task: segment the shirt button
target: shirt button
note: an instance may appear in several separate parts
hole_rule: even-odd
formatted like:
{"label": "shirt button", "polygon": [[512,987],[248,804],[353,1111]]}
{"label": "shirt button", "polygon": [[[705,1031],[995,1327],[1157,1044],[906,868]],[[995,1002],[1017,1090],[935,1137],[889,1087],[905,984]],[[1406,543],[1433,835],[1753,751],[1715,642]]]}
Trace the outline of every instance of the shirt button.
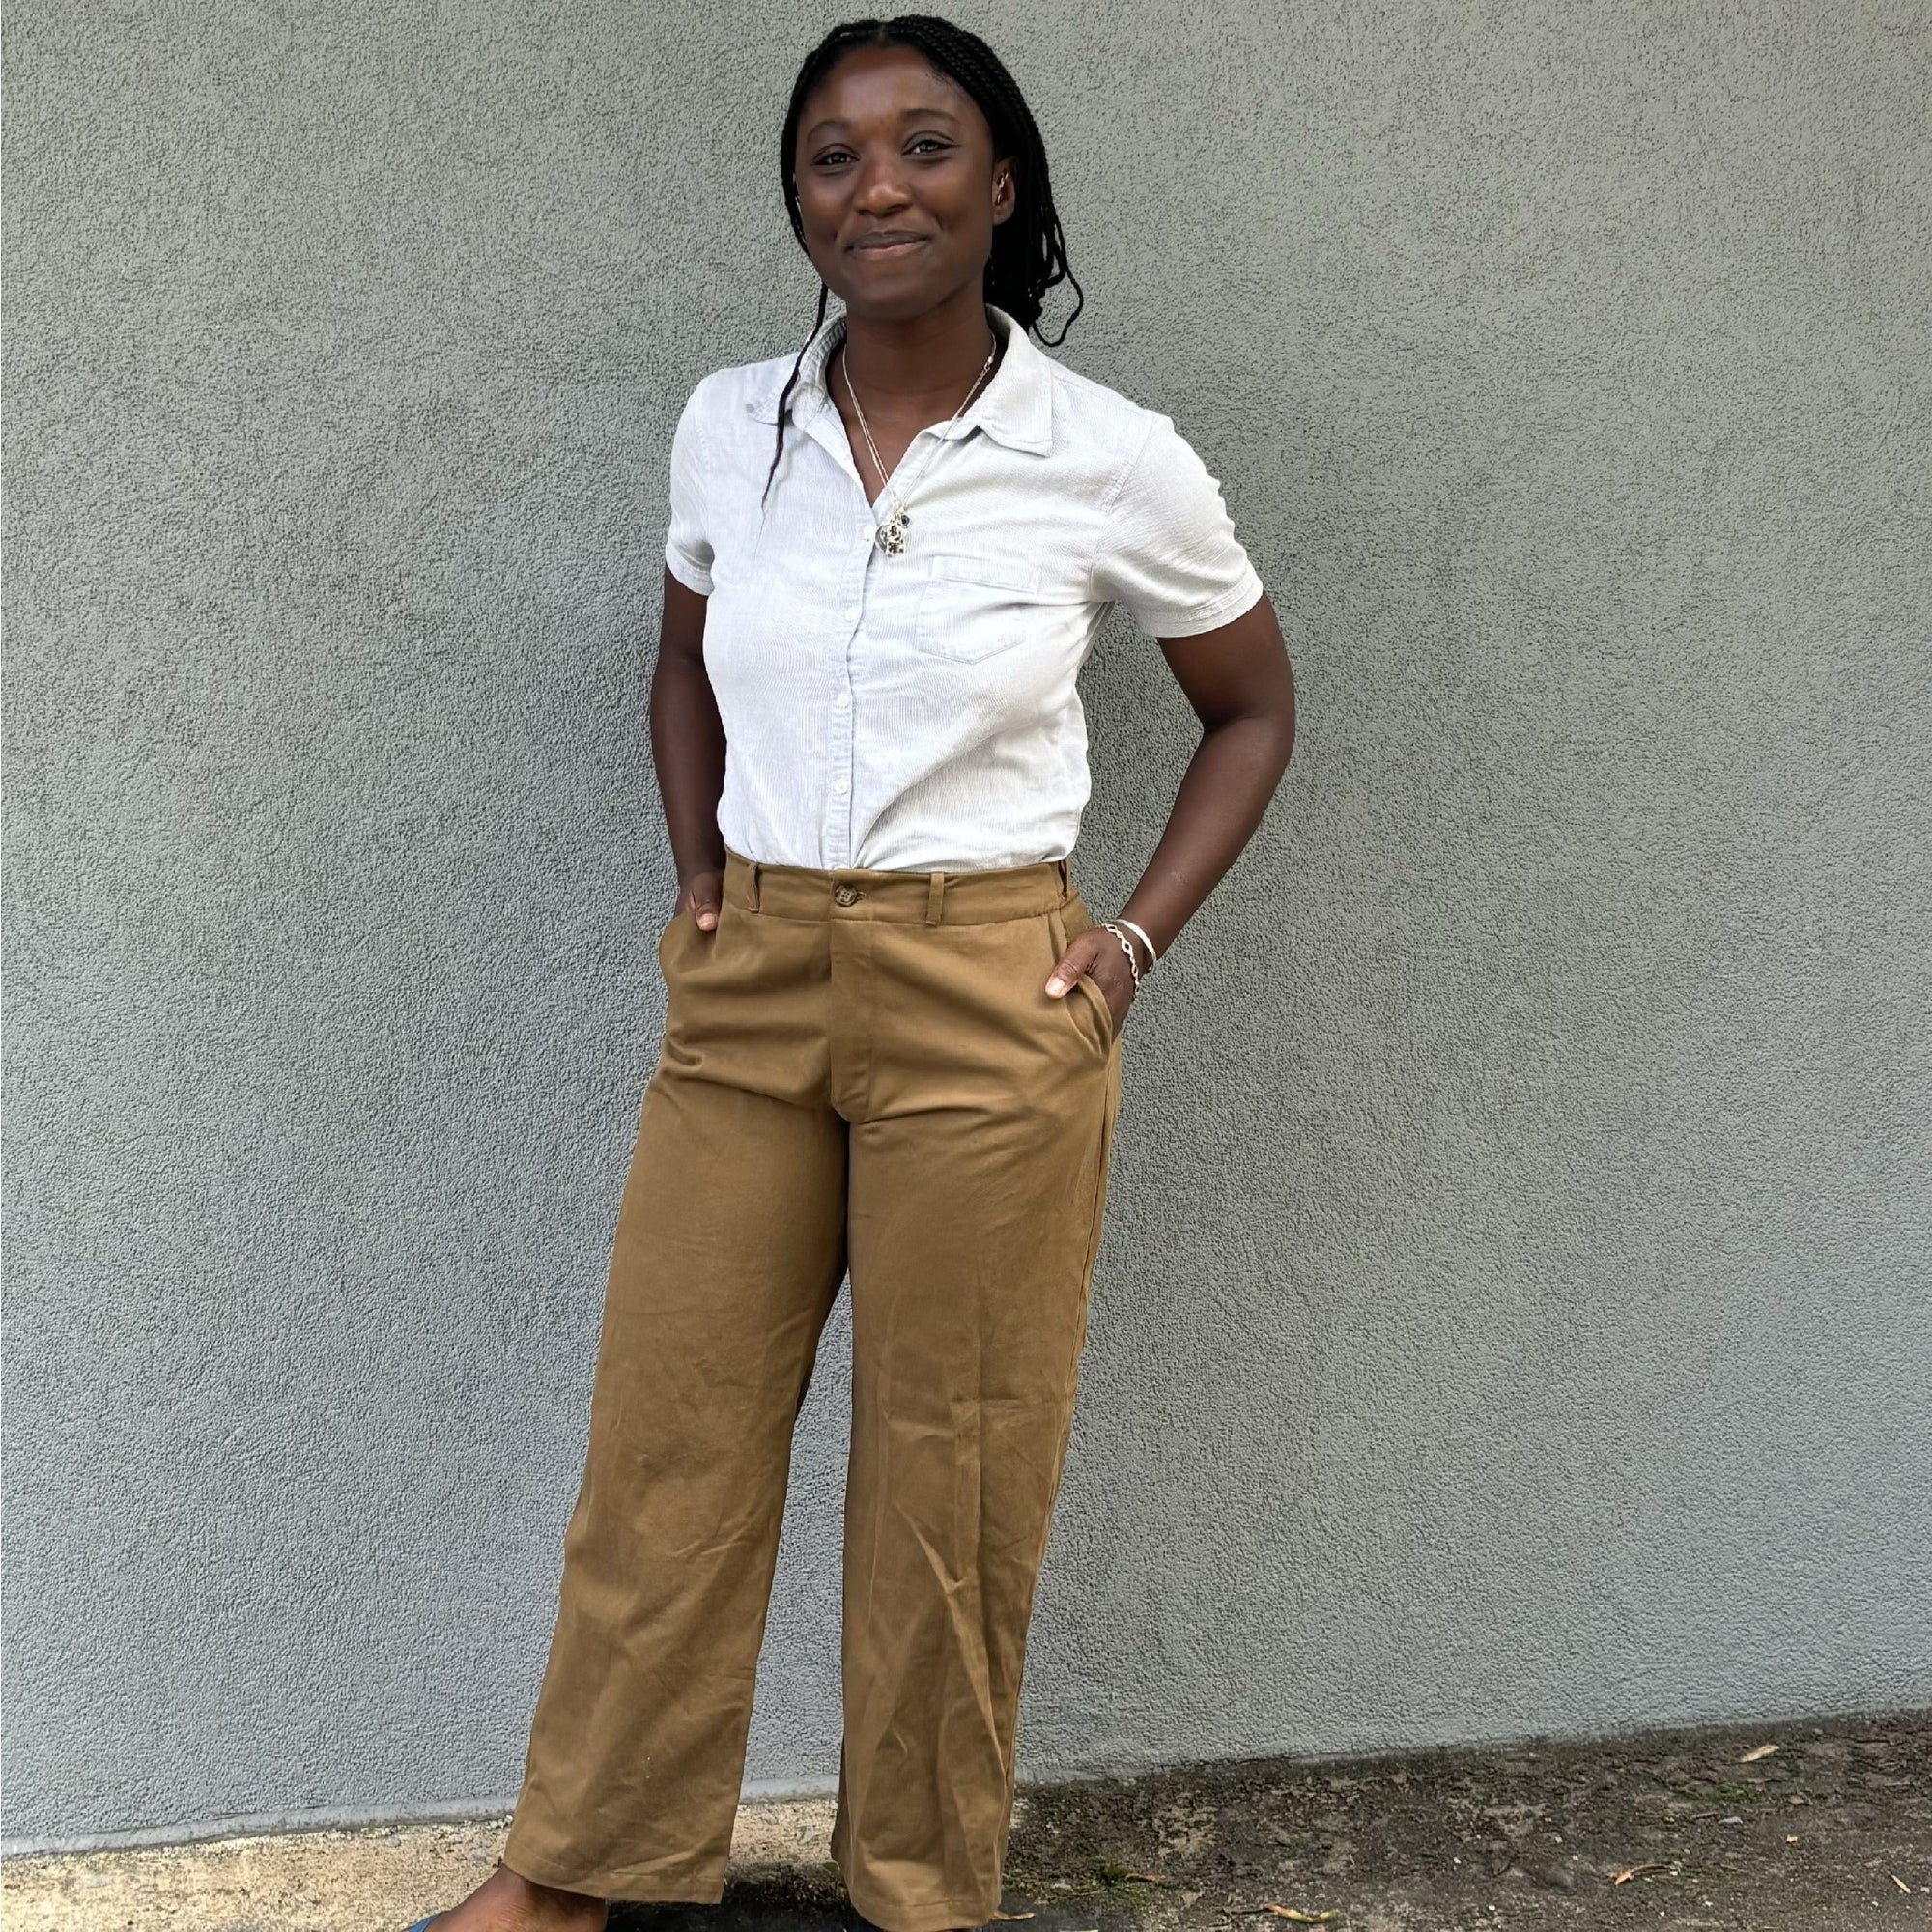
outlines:
{"label": "shirt button", "polygon": [[849,779],[842,775],[835,779],[834,787],[835,793],[841,796],[845,795],[849,788]]}
{"label": "shirt button", "polygon": [[851,708],[852,699],[849,691],[841,690],[838,694],[835,700],[837,708],[843,710]]}

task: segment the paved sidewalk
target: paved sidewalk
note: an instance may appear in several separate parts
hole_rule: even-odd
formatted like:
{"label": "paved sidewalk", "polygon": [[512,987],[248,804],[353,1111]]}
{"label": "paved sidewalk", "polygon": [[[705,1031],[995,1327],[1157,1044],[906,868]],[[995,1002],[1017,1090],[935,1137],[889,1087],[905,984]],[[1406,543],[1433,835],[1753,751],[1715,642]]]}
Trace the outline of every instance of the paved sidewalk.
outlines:
{"label": "paved sidewalk", "polygon": [[[1932,1714],[1699,1731],[1326,1763],[1272,1758],[1023,1789],[1009,1846],[1007,1904],[1018,1932],[1241,1932],[1316,1923],[1335,1932],[1562,1932],[1643,1926],[1672,1932],[1860,1932],[1881,1927],[1932,1927]],[[311,1833],[7,1861],[5,1932],[394,1932],[468,1892],[493,1865],[507,1820]],[[832,1806],[826,1799],[746,1808],[739,1818],[726,1903],[713,1908],[625,1908],[612,1915],[613,1932],[850,1932],[857,1926],[826,1853]]]}

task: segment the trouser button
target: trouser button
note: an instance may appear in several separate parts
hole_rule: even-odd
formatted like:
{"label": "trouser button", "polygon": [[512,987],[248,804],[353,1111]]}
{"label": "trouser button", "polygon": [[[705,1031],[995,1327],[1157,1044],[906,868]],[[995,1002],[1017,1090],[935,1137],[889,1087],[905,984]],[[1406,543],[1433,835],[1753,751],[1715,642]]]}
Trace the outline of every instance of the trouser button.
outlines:
{"label": "trouser button", "polygon": [[833,895],[836,902],[840,905],[851,905],[863,895],[862,889],[850,884],[841,884],[835,888]]}

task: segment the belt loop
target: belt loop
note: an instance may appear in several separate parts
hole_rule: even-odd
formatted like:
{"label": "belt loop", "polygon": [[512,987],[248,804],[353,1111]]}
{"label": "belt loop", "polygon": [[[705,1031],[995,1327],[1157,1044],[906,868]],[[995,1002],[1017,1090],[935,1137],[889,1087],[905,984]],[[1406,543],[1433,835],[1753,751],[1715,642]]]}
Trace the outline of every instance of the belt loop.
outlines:
{"label": "belt loop", "polygon": [[1069,859],[1064,855],[1054,862],[1059,875],[1062,895],[1062,904],[1065,903],[1071,893]]}
{"label": "belt loop", "polygon": [[946,875],[943,871],[935,870],[929,874],[928,893],[924,921],[927,925],[941,923],[941,912]]}
{"label": "belt loop", "polygon": [[749,866],[749,909],[754,913],[760,909],[760,884],[762,868],[762,862],[752,860]]}

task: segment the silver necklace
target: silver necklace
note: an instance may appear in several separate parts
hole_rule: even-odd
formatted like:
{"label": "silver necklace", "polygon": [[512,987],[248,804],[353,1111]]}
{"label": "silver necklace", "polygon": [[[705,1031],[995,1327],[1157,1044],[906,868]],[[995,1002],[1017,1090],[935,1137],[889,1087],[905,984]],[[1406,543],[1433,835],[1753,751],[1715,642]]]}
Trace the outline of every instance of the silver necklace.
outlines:
{"label": "silver necklace", "polygon": [[[895,491],[892,497],[890,514],[883,524],[874,521],[875,541],[882,552],[897,556],[905,550],[905,529],[910,518],[902,496]],[[849,377],[849,355],[841,354],[841,373],[866,442],[881,477],[882,489],[891,483]],[[996,336],[994,347],[947,426],[949,430],[969,406],[997,356],[999,344]],[[903,495],[910,497],[946,438],[936,437]]]}

